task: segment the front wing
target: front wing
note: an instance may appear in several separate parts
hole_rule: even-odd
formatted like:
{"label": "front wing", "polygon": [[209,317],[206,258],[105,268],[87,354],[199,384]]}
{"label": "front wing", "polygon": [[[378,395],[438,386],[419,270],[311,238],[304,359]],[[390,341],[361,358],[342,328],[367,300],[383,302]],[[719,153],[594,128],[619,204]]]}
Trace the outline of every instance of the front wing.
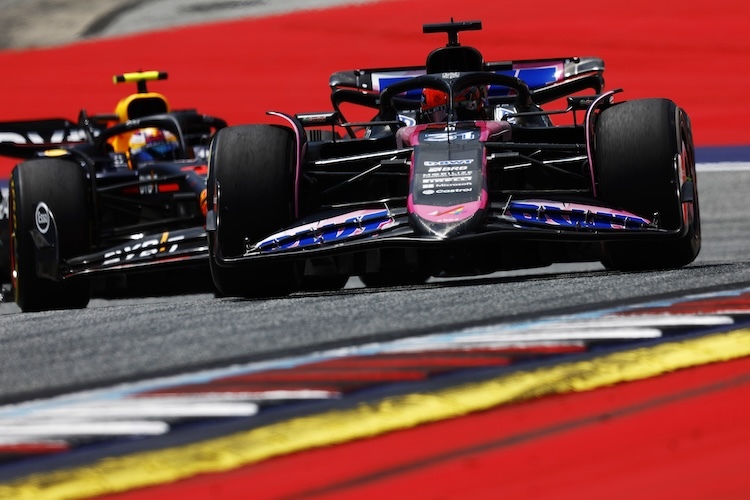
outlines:
{"label": "front wing", "polygon": [[500,204],[490,204],[485,222],[478,230],[447,239],[416,234],[409,224],[409,216],[405,208],[392,209],[386,205],[344,213],[340,215],[298,225],[247,245],[243,256],[217,256],[221,265],[240,265],[244,262],[258,259],[301,258],[343,253],[370,248],[401,247],[433,247],[476,240],[520,240],[535,241],[554,240],[564,242],[588,242],[636,239],[668,239],[683,236],[685,229],[670,230],[660,229],[657,222],[625,211],[592,205],[537,199],[519,199]]}
{"label": "front wing", "polygon": [[62,260],[57,253],[57,248],[49,234],[42,238],[40,233],[35,236],[38,273],[51,279],[65,279],[81,275],[94,276],[106,274],[152,270],[173,267],[200,265],[208,265],[207,234],[204,227],[195,227],[134,237],[130,242],[124,243],[86,255]]}

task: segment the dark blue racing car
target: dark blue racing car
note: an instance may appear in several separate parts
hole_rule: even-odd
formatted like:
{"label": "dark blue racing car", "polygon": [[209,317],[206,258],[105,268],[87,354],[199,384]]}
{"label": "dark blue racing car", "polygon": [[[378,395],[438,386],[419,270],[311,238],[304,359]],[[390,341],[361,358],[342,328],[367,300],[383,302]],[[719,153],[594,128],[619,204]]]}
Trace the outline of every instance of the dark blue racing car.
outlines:
{"label": "dark blue racing car", "polygon": [[23,311],[86,307],[93,293],[112,295],[164,290],[176,293],[186,289],[211,289],[207,257],[207,241],[205,232],[207,151],[214,134],[227,125],[223,120],[191,110],[172,110],[164,95],[147,90],[146,81],[167,78],[165,73],[148,71],[117,75],[114,82],[133,82],[139,88],[119,102],[114,113],[90,116],[83,110],[77,120],[55,119],[0,123],[0,154],[24,159],[12,170],[8,190],[9,233],[4,234],[4,256],[13,299]]}

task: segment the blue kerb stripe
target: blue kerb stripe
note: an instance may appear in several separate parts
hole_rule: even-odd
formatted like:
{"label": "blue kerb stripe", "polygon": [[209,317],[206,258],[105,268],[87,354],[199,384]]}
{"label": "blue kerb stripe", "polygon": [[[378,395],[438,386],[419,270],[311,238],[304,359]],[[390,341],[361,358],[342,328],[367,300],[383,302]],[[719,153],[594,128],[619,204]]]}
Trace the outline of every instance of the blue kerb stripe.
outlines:
{"label": "blue kerb stripe", "polygon": [[741,146],[710,146],[696,147],[695,153],[697,163],[736,162],[741,161],[750,161],[750,146]]}

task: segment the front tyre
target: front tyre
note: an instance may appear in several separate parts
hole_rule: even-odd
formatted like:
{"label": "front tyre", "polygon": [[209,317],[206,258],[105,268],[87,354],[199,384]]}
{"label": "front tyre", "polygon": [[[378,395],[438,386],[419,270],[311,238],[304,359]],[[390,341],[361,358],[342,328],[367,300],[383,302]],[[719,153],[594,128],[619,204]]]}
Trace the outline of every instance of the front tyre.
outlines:
{"label": "front tyre", "polygon": [[605,243],[602,262],[608,269],[629,271],[679,268],[693,262],[700,251],[701,239],[699,206],[693,140],[689,118],[674,102],[666,99],[640,99],[619,104],[601,111],[595,126],[595,141],[594,162],[599,198],[610,205],[626,210],[650,219],[657,213],[660,228],[673,231],[681,230],[681,235],[673,239]]}
{"label": "front tyre", "polygon": [[216,134],[211,147],[207,192],[208,196],[208,208],[214,212],[216,219],[216,229],[209,232],[210,268],[217,296],[233,296],[255,298],[287,295],[300,287],[301,266],[293,262],[249,262],[236,266],[223,266],[218,258],[239,257],[243,255],[246,241],[254,242],[288,226],[293,221],[293,179],[296,162],[296,142],[293,132],[287,128],[273,125],[244,125],[224,128]]}
{"label": "front tyre", "polygon": [[88,185],[84,170],[80,165],[64,159],[51,158],[26,161],[16,166],[11,173],[9,189],[11,235],[10,242],[11,278],[17,305],[25,312],[58,309],[85,308],[91,298],[89,279],[77,278],[54,281],[37,275],[36,246],[32,234],[39,231],[40,226],[36,219],[37,207],[43,203],[55,219],[58,241],[49,243],[57,244],[59,258],[63,260],[88,253],[91,247],[91,215]]}

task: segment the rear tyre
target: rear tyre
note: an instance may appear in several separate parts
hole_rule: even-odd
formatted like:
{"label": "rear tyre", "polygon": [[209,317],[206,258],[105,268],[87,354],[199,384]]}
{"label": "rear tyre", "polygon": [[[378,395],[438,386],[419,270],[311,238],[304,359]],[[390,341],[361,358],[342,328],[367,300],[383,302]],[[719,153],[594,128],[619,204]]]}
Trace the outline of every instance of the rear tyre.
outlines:
{"label": "rear tyre", "polygon": [[602,111],[596,123],[594,160],[599,198],[606,203],[650,219],[657,213],[660,228],[671,230],[682,229],[681,237],[675,239],[605,243],[602,262],[608,269],[629,271],[678,268],[691,263],[699,254],[701,243],[700,218],[693,142],[689,119],[684,111],[668,99],[642,99],[622,103]]}
{"label": "rear tyre", "polygon": [[82,166],[68,160],[53,158],[26,161],[16,166],[11,173],[9,190],[10,198],[10,255],[15,301],[24,312],[58,309],[85,308],[90,300],[90,281],[79,277],[58,281],[37,276],[36,246],[32,238],[32,232],[37,231],[36,212],[40,203],[46,204],[56,223],[60,258],[64,259],[87,254],[91,247],[91,204],[86,176]]}
{"label": "rear tyre", "polygon": [[256,241],[288,226],[293,221],[293,178],[296,161],[296,141],[292,131],[287,128],[271,125],[245,125],[224,128],[216,134],[211,147],[208,183],[208,208],[217,215],[216,230],[209,233],[210,268],[217,296],[234,296],[252,298],[284,296],[298,289],[300,281],[300,266],[293,262],[250,262],[239,266],[225,267],[220,265],[217,257],[237,257],[243,255],[246,241]]}

